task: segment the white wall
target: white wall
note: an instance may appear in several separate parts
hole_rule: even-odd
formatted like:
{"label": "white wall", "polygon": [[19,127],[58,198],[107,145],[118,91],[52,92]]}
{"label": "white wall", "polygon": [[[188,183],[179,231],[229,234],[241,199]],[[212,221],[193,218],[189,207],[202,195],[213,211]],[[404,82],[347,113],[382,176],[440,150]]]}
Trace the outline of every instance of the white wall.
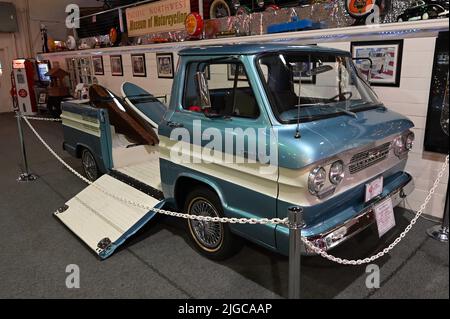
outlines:
{"label": "white wall", "polygon": [[[145,53],[146,58],[147,78],[137,77],[133,77],[132,73],[131,58],[131,54],[122,54],[122,60],[124,72],[124,77],[117,77],[111,76],[111,70],[110,55],[104,55],[103,58],[105,75],[103,76],[96,75],[96,76],[100,84],[110,89],[116,94],[120,95],[122,83],[126,81],[132,82],[144,88],[156,96],[167,95],[169,99],[170,97],[173,79],[158,78],[156,70],[157,70],[156,61],[156,53]],[[178,55],[174,53],[174,68],[176,68],[178,60]]]}

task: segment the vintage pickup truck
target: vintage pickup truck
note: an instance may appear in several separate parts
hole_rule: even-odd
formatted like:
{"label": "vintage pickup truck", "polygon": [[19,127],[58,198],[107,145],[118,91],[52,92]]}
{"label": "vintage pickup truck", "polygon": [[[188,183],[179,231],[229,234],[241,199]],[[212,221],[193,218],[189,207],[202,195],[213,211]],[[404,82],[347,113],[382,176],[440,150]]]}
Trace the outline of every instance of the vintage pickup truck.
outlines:
{"label": "vintage pickup truck", "polygon": [[[247,218],[286,218],[289,206],[301,206],[306,225],[301,234],[323,250],[330,250],[375,223],[381,236],[392,227],[393,210],[414,188],[412,177],[404,171],[408,155],[414,143],[413,122],[390,110],[380,102],[362,74],[357,70],[349,52],[315,46],[300,46],[262,43],[189,48],[181,51],[168,108],[150,94],[130,83],[124,83],[121,98],[99,85],[92,89],[91,102],[85,103],[63,102],[62,115],[65,140],[63,149],[80,158],[86,174],[92,181],[103,175],[118,180],[158,199],[158,205],[190,214]],[[234,253],[239,246],[238,237],[243,237],[279,253],[288,254],[288,229],[286,225],[265,224],[261,225],[211,223],[189,220],[186,225],[196,248],[211,259],[223,259]],[[153,216],[144,214],[116,239],[107,238],[97,245],[99,254],[105,257]],[[151,137],[132,139],[143,119],[152,125],[141,126]],[[378,218],[376,212],[383,208],[383,218]],[[98,180],[107,188],[108,182]],[[119,195],[127,197],[126,189]]]}

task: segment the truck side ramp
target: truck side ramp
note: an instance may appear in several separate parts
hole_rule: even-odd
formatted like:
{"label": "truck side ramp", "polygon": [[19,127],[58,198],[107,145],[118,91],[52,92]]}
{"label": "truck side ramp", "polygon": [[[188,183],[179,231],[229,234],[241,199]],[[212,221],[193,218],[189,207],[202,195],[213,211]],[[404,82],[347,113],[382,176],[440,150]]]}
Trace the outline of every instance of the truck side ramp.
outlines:
{"label": "truck side ramp", "polygon": [[128,185],[109,175],[102,175],[94,184],[87,187],[73,198],[67,202],[63,208],[53,214],[85,243],[102,259],[109,257],[125,240],[134,234],[150,220],[154,217],[156,213],[134,206],[125,203],[106,194],[102,191],[119,196],[149,207],[160,208],[164,202],[148,195]]}

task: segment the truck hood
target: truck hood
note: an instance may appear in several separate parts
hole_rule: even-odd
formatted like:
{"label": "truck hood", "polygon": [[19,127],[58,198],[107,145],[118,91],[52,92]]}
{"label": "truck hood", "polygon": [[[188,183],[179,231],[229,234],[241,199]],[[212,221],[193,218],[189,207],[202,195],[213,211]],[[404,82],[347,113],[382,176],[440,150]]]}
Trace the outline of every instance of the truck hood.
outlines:
{"label": "truck hood", "polygon": [[357,113],[357,118],[348,115],[344,115],[300,124],[300,130],[301,138],[298,139],[294,138],[296,130],[296,124],[285,125],[281,125],[275,128],[278,135],[279,149],[279,166],[284,168],[295,169],[301,168],[319,161],[336,155],[348,150],[366,145],[393,135],[399,134],[413,127],[413,122],[401,115],[383,108],[371,110]]}

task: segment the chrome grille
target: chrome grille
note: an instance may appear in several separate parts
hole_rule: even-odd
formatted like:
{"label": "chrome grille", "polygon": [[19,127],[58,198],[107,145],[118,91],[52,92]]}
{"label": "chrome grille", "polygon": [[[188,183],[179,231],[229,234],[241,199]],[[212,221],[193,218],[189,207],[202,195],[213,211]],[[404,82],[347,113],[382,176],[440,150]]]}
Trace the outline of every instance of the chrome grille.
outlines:
{"label": "chrome grille", "polygon": [[350,162],[349,167],[350,174],[354,174],[359,172],[373,165],[382,161],[387,158],[390,150],[391,143],[389,142],[380,146],[355,154],[352,158]]}

